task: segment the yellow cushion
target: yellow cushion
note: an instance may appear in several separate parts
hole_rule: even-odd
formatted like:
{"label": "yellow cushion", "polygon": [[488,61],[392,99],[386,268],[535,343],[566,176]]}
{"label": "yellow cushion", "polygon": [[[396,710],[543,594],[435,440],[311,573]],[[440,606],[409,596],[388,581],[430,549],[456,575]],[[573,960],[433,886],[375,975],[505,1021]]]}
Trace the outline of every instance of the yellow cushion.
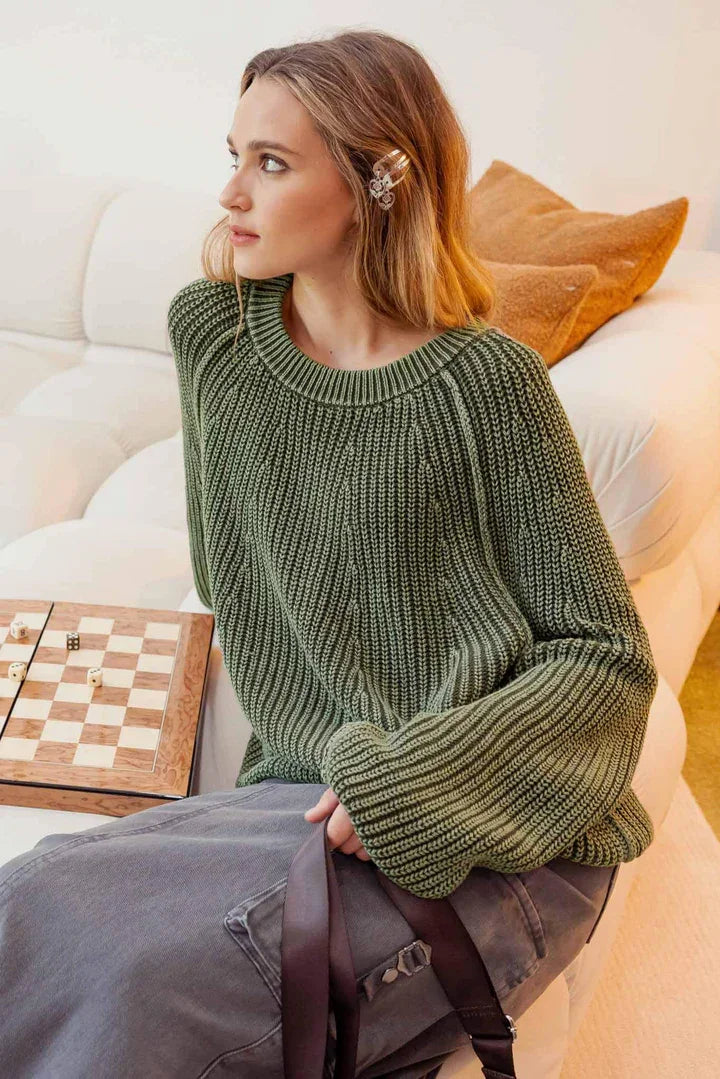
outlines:
{"label": "yellow cushion", "polygon": [[488,323],[538,351],[549,368],[565,354],[565,347],[587,295],[599,278],[598,268],[590,265],[548,266],[502,263],[483,259],[483,264],[493,275],[497,288],[495,307],[487,318]]}
{"label": "yellow cushion", "polygon": [[527,174],[496,158],[470,191],[471,238],[477,254],[484,261],[560,266],[590,264],[598,267],[598,279],[588,293],[558,359],[577,348],[591,333],[612,317],[626,309],[658,279],[683,230],[689,207],[689,199],[681,197],[658,206],[625,215],[581,210]]}

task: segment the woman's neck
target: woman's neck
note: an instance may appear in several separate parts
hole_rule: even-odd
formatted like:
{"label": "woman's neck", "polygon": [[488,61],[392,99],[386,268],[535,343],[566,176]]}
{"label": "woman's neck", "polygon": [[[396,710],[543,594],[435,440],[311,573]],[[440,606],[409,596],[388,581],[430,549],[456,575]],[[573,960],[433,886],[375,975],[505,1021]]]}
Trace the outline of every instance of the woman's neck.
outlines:
{"label": "woman's neck", "polygon": [[[415,327],[393,327],[381,324],[378,339],[372,348],[359,354],[355,344],[348,342],[345,349],[342,341],[333,335],[331,327],[324,335],[320,332],[314,335],[310,327],[306,327],[295,313],[291,286],[284,296],[282,307],[282,318],[287,333],[298,348],[316,362],[328,367],[346,370],[365,370],[387,365],[421,345],[426,343],[442,332],[436,329],[430,331]],[[319,343],[320,337],[332,342],[327,348]]]}

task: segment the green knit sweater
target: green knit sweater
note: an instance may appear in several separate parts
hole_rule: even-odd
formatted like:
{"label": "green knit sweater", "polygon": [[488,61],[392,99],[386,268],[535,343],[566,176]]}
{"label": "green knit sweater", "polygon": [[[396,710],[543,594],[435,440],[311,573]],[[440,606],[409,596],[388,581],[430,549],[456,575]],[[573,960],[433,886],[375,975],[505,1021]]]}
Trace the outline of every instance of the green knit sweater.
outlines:
{"label": "green knit sweater", "polygon": [[189,538],[194,579],[201,599],[214,613],[224,664],[253,730],[235,786],[245,786],[272,776],[332,786],[370,857],[395,883],[422,897],[445,897],[478,865],[505,873],[532,870],[557,856],[604,867],[637,858],[653,840],[653,823],[631,787],[658,678],[646,633],[588,481],[578,443],[540,354],[495,328],[455,327],[386,366],[345,371],[317,363],[297,348],[284,327],[280,306],[293,274],[242,283],[246,325],[232,348],[240,312],[234,285],[197,278],[174,295],[167,313],[180,393]]}

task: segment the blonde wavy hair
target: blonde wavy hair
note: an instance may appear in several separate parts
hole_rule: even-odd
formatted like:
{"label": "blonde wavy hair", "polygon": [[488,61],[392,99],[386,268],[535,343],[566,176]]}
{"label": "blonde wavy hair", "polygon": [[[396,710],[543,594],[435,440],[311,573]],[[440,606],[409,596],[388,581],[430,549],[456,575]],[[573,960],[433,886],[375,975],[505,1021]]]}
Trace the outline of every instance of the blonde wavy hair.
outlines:
{"label": "blonde wavy hair", "polygon": [[[380,30],[343,31],[329,38],[304,41],[259,52],[249,61],[241,77],[240,96],[260,76],[276,79],[307,108],[337,167],[355,195],[358,217],[353,267],[354,282],[369,306],[379,317],[425,329],[467,326],[486,329],[497,299],[493,276],[472,250],[469,235],[469,148],[461,126],[435,74],[416,48]],[[215,225],[204,240],[201,257],[203,272],[210,281],[234,282],[241,311],[236,339],[244,323],[242,279],[235,271],[227,214]],[[396,147],[409,156],[410,164],[402,181],[392,188],[396,200],[389,211],[382,210],[368,191],[374,161]]]}

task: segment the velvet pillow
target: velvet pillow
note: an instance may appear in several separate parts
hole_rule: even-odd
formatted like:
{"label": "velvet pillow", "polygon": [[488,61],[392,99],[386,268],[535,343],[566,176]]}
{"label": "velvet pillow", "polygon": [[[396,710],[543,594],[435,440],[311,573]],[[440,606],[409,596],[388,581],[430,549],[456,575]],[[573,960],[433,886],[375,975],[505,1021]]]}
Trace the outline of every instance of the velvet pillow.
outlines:
{"label": "velvet pillow", "polygon": [[689,207],[688,198],[681,197],[658,206],[625,215],[581,210],[527,174],[496,158],[470,191],[471,240],[480,260],[548,266],[574,266],[581,263],[597,266],[598,278],[588,292],[558,359],[577,348],[589,335],[612,317],[626,309],[658,279],[683,230]]}
{"label": "velvet pillow", "polygon": [[563,357],[567,340],[573,331],[579,313],[589,292],[598,280],[599,270],[593,265],[548,266],[501,263],[483,259],[484,266],[492,273],[497,289],[495,308],[487,318],[488,323],[538,351],[549,367]]}

